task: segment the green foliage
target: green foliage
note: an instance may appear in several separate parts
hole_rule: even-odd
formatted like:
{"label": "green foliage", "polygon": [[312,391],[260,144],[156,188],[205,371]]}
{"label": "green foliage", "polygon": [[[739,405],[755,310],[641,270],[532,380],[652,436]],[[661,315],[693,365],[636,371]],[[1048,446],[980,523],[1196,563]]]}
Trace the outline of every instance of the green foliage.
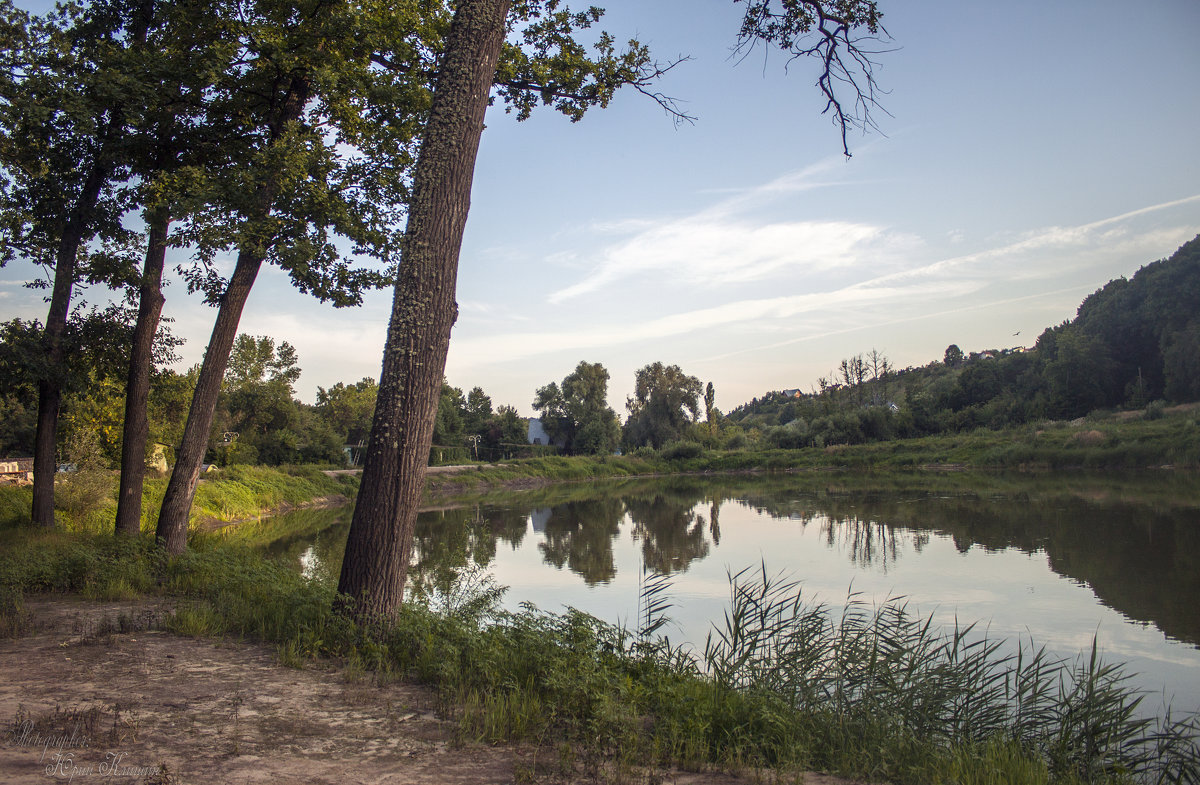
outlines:
{"label": "green foliage", "polygon": [[699,417],[702,388],[698,377],[685,375],[678,366],[665,366],[659,361],[638,370],[635,375],[635,392],[627,401],[629,416],[624,428],[623,443],[629,448],[648,445],[658,449],[668,442],[680,440],[688,424],[696,422]]}
{"label": "green foliage", "polygon": [[62,473],[56,478],[55,507],[77,521],[85,519],[107,502],[112,500],[112,478],[107,470],[107,462],[102,454],[96,431],[76,430],[69,437],[64,447],[64,458],[74,470]]}
{"label": "green foliage", "polygon": [[378,390],[378,386],[372,378],[366,377],[350,386],[339,382],[328,389],[318,387],[316,409],[316,414],[336,432],[341,435],[344,444],[354,444],[365,443],[370,430]]}
{"label": "green foliage", "polygon": [[538,390],[532,407],[540,412],[542,425],[554,444],[561,444],[568,454],[588,455],[609,454],[615,449],[619,440],[620,429],[616,414],[607,403],[607,385],[610,373],[600,364],[581,361],[572,373],[564,377],[561,388],[554,381]]}
{"label": "green foliage", "polygon": [[[845,359],[835,373],[818,381],[819,391],[808,395],[770,393],[733,410],[727,419],[745,429],[759,428],[770,445],[792,449],[829,445],[866,443],[945,433],[964,433],[980,428],[997,429],[1054,418],[1075,419],[1097,410],[1123,407],[1136,410],[1161,397],[1180,403],[1200,399],[1200,323],[1194,315],[1200,308],[1200,237],[1183,245],[1170,259],[1146,265],[1131,280],[1116,279],[1083,301],[1075,320],[1043,331],[1033,349],[1004,349],[964,354],[955,344],[948,347],[942,362],[894,371],[874,352]],[[795,423],[791,430],[774,430]]]}

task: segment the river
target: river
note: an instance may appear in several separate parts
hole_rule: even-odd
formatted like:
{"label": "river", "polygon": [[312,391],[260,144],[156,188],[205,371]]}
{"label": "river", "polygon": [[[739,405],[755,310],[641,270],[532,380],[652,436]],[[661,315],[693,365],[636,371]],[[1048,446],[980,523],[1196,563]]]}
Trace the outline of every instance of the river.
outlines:
{"label": "river", "polygon": [[[448,586],[468,572],[483,573],[507,588],[504,603],[512,610],[527,602],[552,612],[571,606],[635,630],[639,624],[639,596],[648,574],[667,575],[665,624],[658,633],[698,649],[729,606],[730,576],[745,569],[796,579],[808,600],[840,607],[850,598],[871,605],[897,599],[942,626],[974,624],[991,638],[1042,646],[1062,657],[1073,657],[1096,644],[1105,660],[1124,662],[1152,706],[1168,698],[1176,710],[1200,709],[1200,484],[1195,476],[1165,473],[1130,476],[1055,473],[1051,475],[902,475],[822,474],[688,477],[565,485],[531,491],[498,493],[467,503],[421,513],[417,526],[411,585],[425,589]],[[348,512],[305,511],[264,523],[271,552],[324,579],[335,578],[345,540]]]}

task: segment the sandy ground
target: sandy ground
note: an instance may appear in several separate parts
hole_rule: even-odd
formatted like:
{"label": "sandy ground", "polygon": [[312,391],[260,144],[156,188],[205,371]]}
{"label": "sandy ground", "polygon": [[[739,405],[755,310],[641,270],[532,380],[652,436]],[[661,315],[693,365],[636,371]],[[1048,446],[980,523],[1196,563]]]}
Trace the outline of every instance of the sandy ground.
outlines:
{"label": "sandy ground", "polygon": [[[760,772],[739,776],[719,772],[631,771],[563,763],[558,750],[527,746],[489,746],[457,740],[455,724],[438,716],[436,696],[427,688],[403,683],[378,684],[369,674],[355,678],[329,665],[290,670],[277,664],[273,650],[249,643],[181,638],[155,628],[169,606],[148,602],[100,603],[54,597],[26,600],[34,621],[32,630],[21,638],[0,641],[0,783],[21,783],[387,783],[421,785],[510,783],[620,782],[669,785],[737,785],[777,780]],[[810,785],[850,785],[844,781],[817,775],[799,775],[782,780]]]}

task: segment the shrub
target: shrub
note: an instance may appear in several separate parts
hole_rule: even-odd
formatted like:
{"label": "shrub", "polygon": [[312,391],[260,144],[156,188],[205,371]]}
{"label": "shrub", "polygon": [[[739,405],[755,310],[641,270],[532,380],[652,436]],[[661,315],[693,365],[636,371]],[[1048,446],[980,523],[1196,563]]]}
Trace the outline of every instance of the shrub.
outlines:
{"label": "shrub", "polygon": [[704,451],[703,446],[696,442],[685,442],[673,442],[663,446],[659,453],[660,457],[667,460],[682,460],[696,458],[700,456]]}

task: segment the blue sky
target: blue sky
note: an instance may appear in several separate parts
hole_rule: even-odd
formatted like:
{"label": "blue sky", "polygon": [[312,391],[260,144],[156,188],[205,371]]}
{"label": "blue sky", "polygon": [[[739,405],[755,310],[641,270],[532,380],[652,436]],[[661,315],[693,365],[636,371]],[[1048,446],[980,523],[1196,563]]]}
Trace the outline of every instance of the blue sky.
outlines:
{"label": "blue sky", "polygon": [[[1135,9],[1108,0],[990,3],[937,1],[881,2],[894,50],[879,56],[885,114],[877,114],[882,133],[850,136],[853,159],[842,159],[839,136],[821,110],[813,66],[760,50],[741,60],[730,59],[741,7],[726,0],[612,0],[603,26],[621,39],[637,35],[661,57],[692,56],[660,84],[699,121],[676,128],[654,103],[632,91],[576,124],[545,110],[522,124],[493,107],[483,139],[459,277],[460,319],[453,333],[447,375],[456,387],[482,386],[494,399],[529,414],[535,388],[568,374],[579,361],[601,362],[611,371],[610,402],[621,413],[637,367],[660,360],[713,383],[724,411],[769,390],[811,386],[843,357],[877,348],[900,367],[939,359],[949,342],[968,350],[1032,344],[1043,327],[1071,318],[1080,299],[1110,280],[1167,255],[1200,232],[1200,46],[1200,4],[1192,0],[1147,0]],[[304,371],[298,393],[311,401],[317,387],[377,375],[391,294],[379,293],[357,310],[334,310],[290,290],[284,276],[273,270],[261,274],[242,323],[243,332],[271,335],[296,345]],[[187,339],[184,365],[200,360],[214,313],[175,284],[166,293],[174,331]],[[14,285],[34,271],[19,262],[0,272],[0,308],[8,315],[45,317],[39,296]]]}

